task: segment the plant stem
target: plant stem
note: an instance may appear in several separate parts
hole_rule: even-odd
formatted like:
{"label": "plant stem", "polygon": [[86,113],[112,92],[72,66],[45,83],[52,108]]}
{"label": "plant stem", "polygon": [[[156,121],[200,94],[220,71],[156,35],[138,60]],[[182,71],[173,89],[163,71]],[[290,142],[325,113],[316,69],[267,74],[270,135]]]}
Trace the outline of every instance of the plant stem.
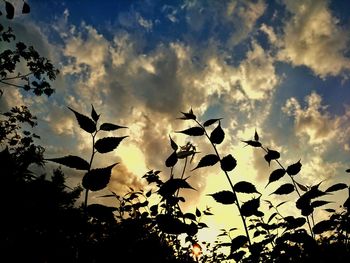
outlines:
{"label": "plant stem", "polygon": [[[242,214],[241,211],[241,209],[238,198],[232,182],[227,172],[228,171],[224,171],[226,177],[234,194],[236,197],[236,202],[235,202],[242,220],[246,234],[248,240],[249,246],[251,246],[251,242],[247,226],[245,218]],[[220,160],[221,160],[220,156],[214,143],[212,143],[208,134],[203,126],[196,120],[194,121],[203,129],[206,136],[210,142],[216,154]]]}
{"label": "plant stem", "polygon": [[[88,172],[90,172],[94,156],[96,152],[94,147],[95,143],[95,137],[97,133],[97,131],[93,134],[92,135],[92,153],[89,164]],[[86,215],[87,213],[88,196],[89,191],[90,190],[86,189],[85,194],[84,209]]]}
{"label": "plant stem", "polygon": [[[292,182],[297,193],[300,199],[301,195],[297,187],[296,183],[294,179],[291,175],[288,174],[288,175],[292,181]],[[309,217],[307,216],[305,216],[305,217],[307,221],[307,223],[309,227],[310,233],[313,238],[315,238],[314,233],[313,233]],[[275,160],[280,167],[285,171],[286,171],[286,170],[282,164],[276,159]],[[269,151],[262,146],[261,147],[267,154],[268,152]]]}

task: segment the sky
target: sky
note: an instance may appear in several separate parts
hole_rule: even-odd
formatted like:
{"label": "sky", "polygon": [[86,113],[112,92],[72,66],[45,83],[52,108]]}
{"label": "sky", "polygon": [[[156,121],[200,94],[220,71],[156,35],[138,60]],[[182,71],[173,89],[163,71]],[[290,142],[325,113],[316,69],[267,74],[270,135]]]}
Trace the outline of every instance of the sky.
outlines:
{"label": "sky", "polygon": [[[267,165],[262,150],[246,147],[242,140],[252,140],[256,129],[264,146],[280,151],[282,164],[286,166],[301,160],[302,170],[295,179],[306,185],[313,185],[323,181],[321,189],[337,182],[350,183],[349,175],[344,172],[350,167],[350,55],[349,51],[350,31],[349,1],[303,0],[202,1],[198,0],[164,1],[156,0],[80,1],[30,0],[31,14],[24,16],[17,14],[11,24],[19,40],[32,45],[43,55],[49,58],[60,70],[57,80],[52,83],[57,92],[50,97],[34,97],[16,90],[7,90],[0,102],[1,109],[14,105],[26,104],[39,117],[36,131],[42,138],[40,142],[46,148],[45,157],[52,158],[75,153],[89,160],[91,149],[90,135],[78,128],[74,115],[69,111],[68,106],[86,115],[90,113],[92,103],[103,121],[130,127],[113,133],[113,135],[128,135],[115,152],[96,157],[93,167],[103,167],[115,162],[121,163],[114,168],[108,189],[120,193],[125,193],[129,186],[138,189],[146,186],[142,176],[149,170],[161,170],[162,180],[168,180],[171,171],[163,164],[172,151],[169,141],[169,134],[180,146],[190,142],[195,144],[199,153],[186,171],[188,181],[196,190],[182,190],[187,202],[181,205],[184,211],[194,212],[195,208],[211,207],[215,216],[203,219],[213,230],[203,233],[206,239],[214,238],[219,228],[242,227],[237,211],[230,207],[219,205],[207,194],[230,189],[223,173],[216,166],[191,172],[202,156],[214,152],[209,143],[202,138],[190,138],[174,132],[195,125],[177,119],[182,111],[189,111],[190,107],[202,122],[211,118],[223,118],[221,124],[226,134],[224,143],[217,148],[222,156],[232,154],[237,160],[238,165],[230,175],[233,182],[244,180],[253,182],[265,197],[276,202],[296,199],[296,193],[286,197],[269,196],[279,185],[265,186],[272,171],[277,168],[276,164]],[[70,186],[79,185],[82,177],[81,173],[66,169]],[[90,203],[116,204],[98,197],[109,190],[90,194]],[[287,213],[299,213],[292,203],[284,208]],[[332,198],[339,201],[335,208],[345,199],[341,193]],[[180,176],[183,163],[175,171],[175,176]],[[243,202],[253,197],[241,195]],[[318,217],[326,216],[321,210]],[[20,5],[22,1],[11,1]],[[6,23],[2,15],[0,22]]]}

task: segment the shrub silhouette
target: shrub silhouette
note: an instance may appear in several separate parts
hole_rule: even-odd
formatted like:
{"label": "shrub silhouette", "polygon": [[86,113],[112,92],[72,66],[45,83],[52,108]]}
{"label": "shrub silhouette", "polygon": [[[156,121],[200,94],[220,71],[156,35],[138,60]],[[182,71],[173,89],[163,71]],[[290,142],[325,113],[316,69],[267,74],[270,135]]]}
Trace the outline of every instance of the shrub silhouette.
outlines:
{"label": "shrub silhouette", "polygon": [[[212,152],[207,153],[193,165],[194,158],[199,152],[191,142],[180,146],[169,136],[171,153],[165,162],[170,174],[160,177],[161,171],[155,169],[145,172],[143,179],[151,186],[151,190],[133,189],[123,195],[112,192],[99,198],[113,198],[116,202],[115,207],[98,204],[88,204],[88,191],[99,191],[107,187],[113,169],[117,163],[101,168],[92,167],[96,154],[104,154],[114,151],[127,136],[98,138],[103,131],[115,131],[126,127],[110,123],[99,124],[99,115],[92,105],[90,117],[70,108],[80,128],[91,135],[91,155],[88,161],[77,155],[66,155],[62,157],[43,158],[45,148],[36,144],[41,137],[29,130],[38,124],[27,106],[14,106],[7,112],[1,113],[0,126],[0,159],[2,190],[0,194],[4,209],[0,221],[0,243],[4,258],[10,258],[12,262],[106,262],[113,258],[124,258],[128,262],[222,262],[226,261],[245,262],[342,262],[350,259],[349,239],[350,225],[350,189],[348,185],[340,182],[323,189],[322,182],[309,186],[303,184],[298,176],[303,170],[302,160],[286,165],[282,165],[282,157],[279,152],[264,145],[256,130],[251,140],[242,140],[247,146],[262,150],[268,167],[273,161],[280,167],[270,173],[265,188],[272,189],[266,197],[253,182],[244,181],[232,182],[230,174],[239,164],[232,153],[219,154],[218,147],[225,140],[225,132],[221,125],[222,118],[210,119],[201,123],[192,110],[182,113],[180,119],[194,123],[192,127],[175,132],[185,135],[205,138],[212,148]],[[222,230],[214,244],[204,242],[199,246],[197,234],[199,230],[208,227],[203,221],[204,216],[213,216],[214,210],[207,207],[203,209],[196,208],[193,212],[183,212],[179,204],[186,202],[182,191],[196,191],[188,182],[192,171],[216,165],[226,178],[230,189],[206,194],[222,205],[231,205],[241,216],[243,234],[236,235],[237,228]],[[39,95],[50,96],[53,92],[50,81],[54,80],[58,71],[47,58],[41,57],[35,49],[19,42],[14,49],[8,49],[0,54],[0,83],[5,87],[13,87]],[[66,177],[60,168],[42,174],[32,167],[39,166],[45,168],[45,161],[50,161],[74,169],[83,171],[82,186],[70,187],[65,184]],[[289,196],[296,192],[297,199],[292,198],[287,202],[293,205],[298,216],[285,215],[279,210],[287,201],[275,204],[270,196]],[[347,199],[341,202],[339,210],[326,208],[331,202],[323,198],[339,191],[347,192]],[[6,29],[0,24],[0,42],[13,42],[16,38],[11,28]],[[321,208],[329,214],[328,220],[315,221],[314,212]],[[14,19],[14,9],[12,4],[5,0],[6,19]],[[28,72],[17,72],[18,64],[26,60]],[[75,204],[85,188],[85,200],[81,206]],[[22,10],[23,15],[30,12],[30,6],[24,2]],[[242,202],[242,195],[249,196],[248,201]],[[29,129],[24,129],[23,124],[28,125]],[[280,183],[282,178],[289,181]],[[181,236],[186,243],[183,247]],[[200,252],[205,247],[206,253]],[[222,248],[230,249],[227,253]],[[181,165],[181,169],[174,168]]]}

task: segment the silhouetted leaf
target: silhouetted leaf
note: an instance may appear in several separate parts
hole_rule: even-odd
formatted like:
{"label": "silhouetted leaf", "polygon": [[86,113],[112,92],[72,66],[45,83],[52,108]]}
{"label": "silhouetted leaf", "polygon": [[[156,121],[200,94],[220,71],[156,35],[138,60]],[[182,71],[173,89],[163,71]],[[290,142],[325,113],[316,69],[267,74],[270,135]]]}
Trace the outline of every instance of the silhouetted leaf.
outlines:
{"label": "silhouetted leaf", "polygon": [[273,218],[277,215],[279,214],[276,212],[272,214],[271,215],[269,218],[267,223],[270,223]]}
{"label": "silhouetted leaf", "polygon": [[5,16],[9,19],[13,19],[14,15],[14,6],[10,3],[6,1],[5,2],[5,8],[7,15]]}
{"label": "silhouetted leaf", "polygon": [[117,148],[121,141],[127,137],[129,136],[124,136],[122,137],[108,137],[102,138],[96,141],[94,147],[95,145],[95,149],[100,153],[106,153],[112,151],[116,148]]}
{"label": "silhouetted leaf", "polygon": [[221,159],[221,168],[222,170],[227,172],[231,171],[236,167],[237,163],[236,159],[230,154],[226,156]]}
{"label": "silhouetted leaf", "polygon": [[199,209],[197,207],[196,210],[196,216],[199,217],[201,216],[201,213]]}
{"label": "silhouetted leaf", "polygon": [[295,181],[295,182],[300,189],[305,192],[308,191],[308,188],[305,186]]}
{"label": "silhouetted leaf", "polygon": [[92,191],[96,191],[101,190],[105,188],[109,182],[111,175],[112,168],[116,165],[118,164],[116,163],[104,168],[93,169],[86,173],[83,178],[82,183],[83,187]]}
{"label": "silhouetted leaf", "polygon": [[347,169],[346,172],[349,173],[350,173],[350,169]]}
{"label": "silhouetted leaf", "polygon": [[170,137],[170,134],[169,136],[170,140],[172,149],[175,151],[178,149],[178,145],[174,142],[176,141],[172,141],[174,140]]}
{"label": "silhouetted leaf", "polygon": [[255,141],[259,141],[259,136],[256,130],[255,129],[254,139]]}
{"label": "silhouetted leaf", "polygon": [[148,198],[152,195],[152,190],[150,190],[144,195]]}
{"label": "silhouetted leaf", "polygon": [[241,250],[235,253],[230,252],[232,253],[225,259],[229,259],[227,260],[232,259],[236,261],[234,262],[240,262],[246,253],[244,250]]}
{"label": "silhouetted leaf", "polygon": [[177,234],[186,233],[188,229],[187,225],[179,220],[178,218],[175,218],[169,214],[161,214],[156,216],[156,221],[159,228],[159,229],[165,233],[172,234]]}
{"label": "silhouetted leaf", "polygon": [[306,223],[306,219],[304,217],[300,217],[296,218],[292,216],[285,216],[284,219],[286,223],[286,230],[295,229],[302,226]]}
{"label": "silhouetted leaf", "polygon": [[260,142],[251,140],[246,140],[248,141],[242,141],[248,145],[252,146],[253,147],[261,147],[262,146]]}
{"label": "silhouetted leaf", "polygon": [[315,201],[314,200],[311,204],[312,207],[314,208],[325,205],[326,204],[332,203],[330,201],[318,200]]}
{"label": "silhouetted leaf", "polygon": [[324,191],[328,193],[329,192],[331,192],[338,191],[344,189],[348,187],[346,184],[342,183],[339,183],[335,184],[331,186]]}
{"label": "silhouetted leaf", "polygon": [[284,176],[286,172],[284,169],[277,169],[273,171],[270,175],[268,184],[265,187],[265,188],[271,183],[278,180]]}
{"label": "silhouetted leaf", "polygon": [[260,197],[254,199],[252,199],[242,204],[241,209],[241,214],[244,216],[248,217],[254,215],[258,212],[258,209],[260,205]]}
{"label": "silhouetted leaf", "polygon": [[201,127],[193,127],[186,129],[187,130],[177,131],[177,133],[181,133],[191,136],[202,136],[204,133],[205,132],[203,128]]}
{"label": "silhouetted leaf", "polygon": [[95,110],[93,105],[90,106],[92,106],[91,117],[95,122],[97,122],[99,118],[100,115],[97,114]]}
{"label": "silhouetted leaf", "polygon": [[198,227],[202,228],[200,229],[204,228],[208,228],[208,225],[202,222],[199,222],[198,225]]}
{"label": "silhouetted leaf", "polygon": [[330,220],[325,220],[318,222],[313,228],[314,235],[315,234],[320,234],[326,231],[328,231],[334,229],[334,226],[332,221]]}
{"label": "silhouetted leaf", "polygon": [[272,150],[268,149],[267,148],[268,152],[267,153],[264,157],[265,159],[268,163],[270,165],[271,160],[275,160],[279,158],[280,158],[280,153],[277,151]]}
{"label": "silhouetted leaf", "polygon": [[248,242],[248,238],[247,237],[243,235],[240,235],[232,239],[231,244],[231,253],[233,253],[242,247]]}
{"label": "silhouetted leaf", "polygon": [[124,128],[126,128],[128,127],[116,125],[111,123],[103,123],[102,125],[101,123],[100,130],[107,131],[111,131]]}
{"label": "silhouetted leaf", "polygon": [[300,161],[300,159],[298,162],[293,164],[289,166],[288,167],[286,171],[288,175],[293,176],[299,173],[301,169],[302,165]]}
{"label": "silhouetted leaf", "polygon": [[74,168],[78,170],[88,170],[90,166],[88,162],[81,158],[77,156],[68,155],[68,156],[63,157],[59,158],[55,158],[47,159],[47,160],[61,164],[71,168]]}
{"label": "silhouetted leaf", "polygon": [[287,183],[288,184],[284,184],[280,186],[277,190],[274,190],[276,191],[270,194],[284,195],[292,193],[294,190],[295,189],[293,184]]}
{"label": "silhouetted leaf", "polygon": [[331,209],[327,208],[328,209],[322,209],[330,213],[334,213],[337,211],[335,209]]}
{"label": "silhouetted leaf", "polygon": [[206,127],[211,125],[218,121],[219,121],[223,118],[218,118],[220,119],[210,119],[204,122],[203,126]]}
{"label": "silhouetted leaf", "polygon": [[96,130],[96,125],[94,121],[88,117],[76,111],[69,107],[68,107],[75,115],[79,125],[82,129],[89,133],[94,133]]}
{"label": "silhouetted leaf", "polygon": [[26,14],[30,13],[30,5],[29,7],[28,3],[24,2],[23,5],[22,10],[22,14]]}
{"label": "silhouetted leaf", "polygon": [[161,196],[166,197],[168,197],[174,194],[178,189],[183,188],[193,189],[194,190],[185,180],[186,179],[182,179],[176,178],[177,179],[172,178],[167,181],[159,188],[158,192]]}
{"label": "silhouetted leaf", "polygon": [[196,167],[197,168],[192,169],[192,171],[202,167],[211,166],[215,165],[219,160],[219,157],[215,154],[209,154],[205,156],[201,158],[201,159]]}
{"label": "silhouetted leaf", "polygon": [[167,159],[165,162],[166,167],[172,167],[177,163],[178,159],[176,151],[174,151]]}
{"label": "silhouetted leaf", "polygon": [[259,193],[256,189],[256,187],[251,183],[244,181],[240,181],[234,185],[233,189],[235,192],[248,193]]}
{"label": "silhouetted leaf", "polygon": [[181,112],[183,115],[184,116],[177,119],[188,120],[196,120],[196,117],[193,113],[192,107],[188,113],[184,112]]}
{"label": "silhouetted leaf", "polygon": [[222,128],[221,129],[221,125],[220,120],[218,126],[214,129],[210,135],[210,141],[213,143],[217,144],[221,144],[223,142],[225,135],[225,134]]}
{"label": "silhouetted leaf", "polygon": [[183,218],[187,218],[188,219],[196,221],[194,220],[196,220],[196,216],[194,214],[190,213],[185,213],[183,216]]}
{"label": "silhouetted leaf", "polygon": [[223,204],[232,204],[236,202],[236,196],[233,192],[229,191],[221,191],[213,194],[209,194],[209,196],[212,196],[215,200],[216,201]]}

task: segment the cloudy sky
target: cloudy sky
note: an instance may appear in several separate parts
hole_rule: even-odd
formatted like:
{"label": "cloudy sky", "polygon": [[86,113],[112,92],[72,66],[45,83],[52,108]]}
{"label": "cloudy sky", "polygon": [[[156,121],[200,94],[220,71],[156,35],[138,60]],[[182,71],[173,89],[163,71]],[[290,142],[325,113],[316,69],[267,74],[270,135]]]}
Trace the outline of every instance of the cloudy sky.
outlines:
{"label": "cloudy sky", "polygon": [[[231,153],[237,160],[238,166],[230,175],[233,181],[246,180],[255,183],[265,198],[279,186],[272,185],[264,189],[269,175],[277,167],[274,163],[269,167],[265,160],[262,150],[245,147],[241,140],[252,140],[256,128],[264,145],[281,152],[281,163],[287,166],[301,159],[303,167],[296,180],[306,185],[312,185],[324,180],[321,188],[336,182],[350,182],[345,170],[350,167],[350,54],[348,49],[350,41],[349,1],[306,0],[244,1],[159,0],[83,1],[31,0],[32,13],[26,16],[17,15],[11,23],[19,40],[31,44],[58,67],[61,73],[53,84],[56,89],[54,96],[37,98],[9,89],[1,101],[2,106],[26,103],[39,118],[38,134],[42,136],[41,144],[46,147],[46,156],[51,158],[69,154],[79,154],[86,159],[90,157],[91,145],[89,134],[80,130],[68,106],[84,114],[90,114],[92,103],[103,121],[130,127],[112,134],[129,136],[114,153],[96,157],[93,166],[101,167],[120,161],[114,169],[109,188],[119,193],[127,192],[127,186],[138,188],[146,184],[141,178],[149,169],[160,170],[164,181],[169,177],[170,170],[163,163],[172,152],[169,142],[169,135],[181,146],[190,140],[200,152],[188,169],[193,169],[201,157],[213,151],[205,138],[189,138],[174,132],[190,127],[192,123],[178,120],[181,111],[188,111],[191,107],[201,122],[211,118],[223,118],[221,124],[226,133],[224,143],[217,149],[224,155]],[[238,214],[234,209],[216,205],[209,194],[230,188],[218,166],[186,173],[190,183],[197,191],[184,190],[183,194],[188,200],[182,209],[192,211],[196,208],[213,207],[214,217],[207,219],[208,224],[218,227],[233,226],[225,219]],[[80,182],[82,175],[66,169],[70,184],[74,186]],[[103,202],[96,194],[91,195],[91,202]],[[299,214],[292,203],[286,210]],[[180,176],[181,162],[174,176]],[[297,198],[292,194],[282,200]],[[242,200],[251,199],[242,195]],[[238,218],[236,226],[241,226]]]}

